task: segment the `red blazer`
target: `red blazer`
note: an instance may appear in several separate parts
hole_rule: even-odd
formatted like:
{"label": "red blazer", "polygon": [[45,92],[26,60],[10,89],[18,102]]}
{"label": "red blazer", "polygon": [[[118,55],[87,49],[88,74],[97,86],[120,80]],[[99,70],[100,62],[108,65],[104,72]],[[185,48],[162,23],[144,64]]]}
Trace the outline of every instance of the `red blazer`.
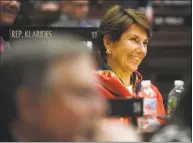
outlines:
{"label": "red blazer", "polygon": [[[97,77],[97,81],[96,84],[97,88],[101,91],[104,96],[109,99],[114,99],[131,98],[135,98],[136,96],[136,94],[131,94],[127,88],[125,86],[113,72],[109,70],[105,70],[103,71],[99,71],[95,72],[95,76]],[[151,85],[153,90],[154,90],[157,96],[157,115],[160,116],[165,116],[166,114],[163,103],[163,99],[162,96],[157,88],[153,85]],[[136,82],[136,86],[142,79],[142,77],[140,73],[138,72],[136,72],[136,77],[137,75]],[[162,125],[164,122],[164,121],[159,119],[158,120]]]}

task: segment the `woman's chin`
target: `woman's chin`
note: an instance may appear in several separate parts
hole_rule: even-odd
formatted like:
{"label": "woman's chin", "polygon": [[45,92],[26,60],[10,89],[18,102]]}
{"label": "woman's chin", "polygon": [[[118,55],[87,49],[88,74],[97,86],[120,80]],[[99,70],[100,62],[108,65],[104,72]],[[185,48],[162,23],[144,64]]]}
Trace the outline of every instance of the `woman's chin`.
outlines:
{"label": "woman's chin", "polygon": [[128,66],[127,67],[128,71],[130,72],[134,72],[138,70],[138,65],[130,65]]}

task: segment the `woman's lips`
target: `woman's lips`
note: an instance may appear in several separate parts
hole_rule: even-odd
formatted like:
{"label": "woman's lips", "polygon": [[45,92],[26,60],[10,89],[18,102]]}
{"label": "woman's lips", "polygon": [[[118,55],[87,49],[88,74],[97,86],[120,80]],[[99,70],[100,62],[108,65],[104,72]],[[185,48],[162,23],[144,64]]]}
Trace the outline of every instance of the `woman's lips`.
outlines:
{"label": "woman's lips", "polygon": [[140,61],[140,58],[138,57],[134,57],[136,56],[132,57],[131,58],[137,61]]}
{"label": "woman's lips", "polygon": [[140,62],[141,60],[141,58],[137,56],[130,56],[129,58],[137,62]]}

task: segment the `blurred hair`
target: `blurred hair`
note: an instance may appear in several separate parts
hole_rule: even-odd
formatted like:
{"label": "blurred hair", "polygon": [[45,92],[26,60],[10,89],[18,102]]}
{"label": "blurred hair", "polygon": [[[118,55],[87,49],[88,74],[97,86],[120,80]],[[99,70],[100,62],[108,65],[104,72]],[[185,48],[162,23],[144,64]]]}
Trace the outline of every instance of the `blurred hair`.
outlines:
{"label": "blurred hair", "polygon": [[[114,42],[119,41],[124,32],[126,32],[132,24],[136,24],[138,25],[146,31],[148,37],[152,36],[151,35],[150,25],[149,25],[147,17],[144,14],[133,9],[124,9],[120,6],[119,5],[115,5],[109,9],[108,10],[103,17],[100,24],[98,29],[96,42],[100,49],[101,55],[103,60],[106,62],[106,57],[107,57],[106,53],[106,49],[104,45],[103,39],[105,35],[108,35],[109,40],[113,41]],[[136,82],[132,82],[130,83],[134,83]]]}
{"label": "blurred hair", "polygon": [[75,59],[77,54],[85,53],[89,53],[89,51],[84,43],[78,38],[74,36],[69,36],[57,34],[53,38],[49,39],[24,39],[16,41],[12,43],[12,47],[6,50],[1,56],[0,86],[1,88],[0,94],[1,98],[0,100],[1,102],[0,125],[1,130],[0,133],[0,140],[2,141],[5,136],[3,135],[9,134],[9,126],[12,121],[17,117],[17,113],[15,99],[15,92],[18,87],[22,85],[26,86],[34,92],[38,92],[45,91],[45,87],[50,84],[47,83],[46,74],[47,70],[53,62],[61,58],[67,61],[74,58]]}
{"label": "blurred hair", "polygon": [[[20,25],[27,26],[45,26],[50,24],[58,20],[60,16],[61,12],[60,9],[52,11],[53,10],[48,10],[44,11],[41,9],[41,5],[45,3],[46,3],[46,1],[37,1],[26,0],[22,0],[20,1],[21,5],[19,11],[15,20],[14,21],[13,26],[22,26]],[[60,2],[55,2],[55,1],[53,2],[57,5],[60,5]]]}

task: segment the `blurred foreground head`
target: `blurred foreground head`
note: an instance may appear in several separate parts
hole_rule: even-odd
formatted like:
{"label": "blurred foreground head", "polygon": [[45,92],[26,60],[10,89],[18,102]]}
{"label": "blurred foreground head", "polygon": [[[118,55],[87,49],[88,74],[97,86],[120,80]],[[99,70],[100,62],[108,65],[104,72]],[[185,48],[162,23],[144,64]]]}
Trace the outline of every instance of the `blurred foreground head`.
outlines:
{"label": "blurred foreground head", "polygon": [[40,39],[28,39],[16,41],[12,44],[12,48],[7,50],[2,54],[1,61],[0,86],[1,84],[1,99],[0,132],[0,141],[72,141],[78,137],[83,140],[93,129],[93,123],[104,116],[106,105],[102,96],[98,96],[98,93],[93,85],[93,77],[90,71],[95,68],[95,64],[84,43],[75,37],[67,37],[63,35],[58,35],[51,39],[40,40]]}

